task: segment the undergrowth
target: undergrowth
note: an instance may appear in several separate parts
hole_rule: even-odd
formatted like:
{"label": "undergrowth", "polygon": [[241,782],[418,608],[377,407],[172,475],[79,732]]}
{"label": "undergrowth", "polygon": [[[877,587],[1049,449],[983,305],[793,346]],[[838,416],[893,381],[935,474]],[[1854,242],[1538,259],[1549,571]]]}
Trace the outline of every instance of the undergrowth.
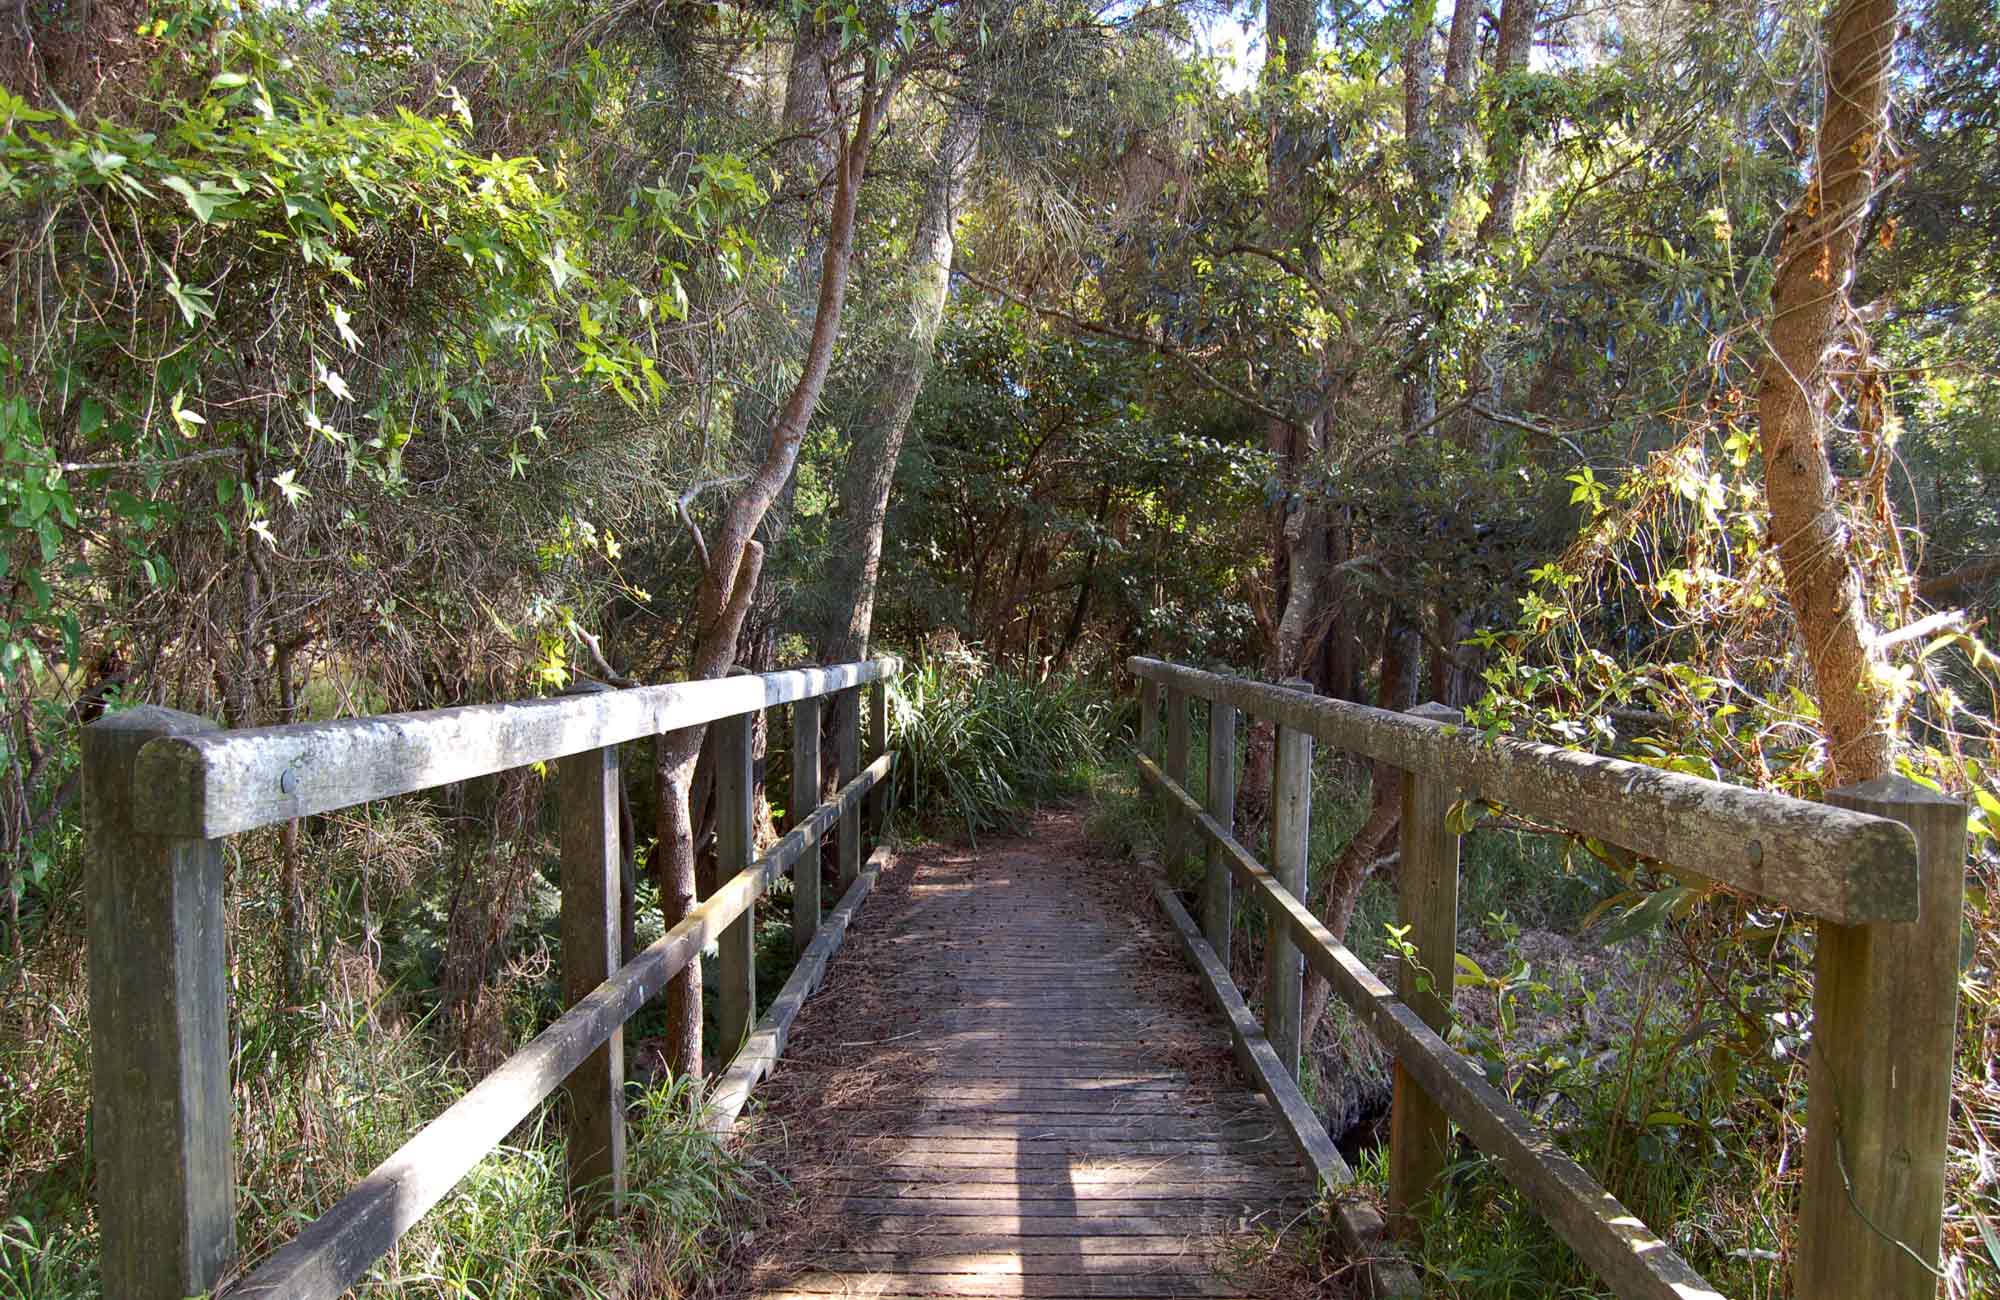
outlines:
{"label": "undergrowth", "polygon": [[1101,761],[1111,711],[1088,681],[1072,676],[1038,678],[964,650],[920,657],[891,685],[892,739],[899,753],[899,781],[906,807],[919,819],[959,831],[976,840],[980,833],[1013,826],[1021,813],[1049,800],[1082,792]]}

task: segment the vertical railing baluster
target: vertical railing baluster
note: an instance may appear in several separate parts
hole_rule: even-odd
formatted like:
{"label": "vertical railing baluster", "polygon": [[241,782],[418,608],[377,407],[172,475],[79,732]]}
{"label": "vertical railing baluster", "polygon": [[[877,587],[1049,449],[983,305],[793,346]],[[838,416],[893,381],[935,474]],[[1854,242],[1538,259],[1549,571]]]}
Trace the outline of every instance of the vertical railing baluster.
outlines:
{"label": "vertical railing baluster", "polygon": [[1800,1199],[1794,1295],[1842,1300],[1929,1300],[1937,1289],[1959,978],[1967,806],[1899,776],[1830,792],[1827,803],[1902,822],[1916,833],[1919,876],[1919,917],[1915,922],[1846,926],[1821,921],[1817,933],[1803,1187]]}
{"label": "vertical railing baluster", "polygon": [[[1227,833],[1234,834],[1234,811],[1236,796],[1236,709],[1218,699],[1210,702],[1209,717],[1206,810]],[[1210,841],[1206,848],[1203,900],[1203,930],[1212,949],[1227,969],[1230,961],[1233,900],[1230,867],[1220,847]]]}
{"label": "vertical railing baluster", "polygon": [[[1167,776],[1184,791],[1189,787],[1190,729],[1190,698],[1183,689],[1169,687],[1166,693],[1166,749],[1164,769]],[[1178,805],[1168,804],[1163,831],[1163,858],[1169,880],[1181,878],[1187,870],[1193,829]]]}
{"label": "vertical railing baluster", "polygon": [[[715,782],[718,888],[750,866],[754,857],[753,760],[754,714],[745,713],[713,723],[716,767]],[[720,935],[716,972],[718,984],[718,1063],[725,1067],[749,1032],[755,1017],[756,984],[755,913],[754,902]]]}
{"label": "vertical railing baluster", "polygon": [[[866,757],[869,762],[890,750],[887,679],[878,679],[869,689],[869,725]],[[868,813],[867,829],[868,846],[871,850],[882,843],[886,833],[893,789],[893,779],[885,779],[871,791],[867,801]]]}
{"label": "vertical railing baluster", "polygon": [[[610,746],[564,757],[557,764],[561,884],[560,949],[564,1005],[575,1006],[617,970],[621,953],[621,852],[620,819],[621,769],[617,747]],[[565,1081],[570,1108],[567,1148],[567,1187],[573,1204],[593,1212],[607,1201],[614,1212],[621,1208],[626,1188],[623,1041],[621,1028],[583,1062]]]}
{"label": "vertical railing baluster", "polygon": [[[1314,741],[1309,732],[1280,725],[1276,728],[1271,817],[1271,869],[1280,884],[1296,898],[1307,902],[1309,887],[1309,848]],[[1297,1077],[1302,1054],[1303,958],[1285,921],[1274,915],[1269,920],[1265,1021],[1266,1035],[1285,1067]],[[1310,682],[1295,677],[1281,684],[1308,694],[1314,690]]]}
{"label": "vertical railing baluster", "polygon": [[[821,723],[820,699],[816,697],[796,701],[792,707],[792,812],[791,821],[794,826],[802,825],[817,807],[821,799],[823,778],[820,741]],[[818,929],[821,916],[821,855],[817,849],[804,855],[793,869],[793,903],[792,936],[794,954],[803,953]]]}
{"label": "vertical railing baluster", "polygon": [[[861,687],[841,691],[835,698],[835,727],[839,787],[843,788],[860,773]],[[838,830],[839,883],[842,896],[858,876],[862,860],[861,817],[854,812],[840,818]]]}
{"label": "vertical railing baluster", "polygon": [[[1402,777],[1398,879],[1400,923],[1409,929],[1403,939],[1413,947],[1415,960],[1400,963],[1399,996],[1425,1023],[1442,1034],[1447,1030],[1455,985],[1460,848],[1460,837],[1449,830],[1448,813],[1459,792],[1432,775],[1406,772]],[[1388,1203],[1392,1228],[1401,1235],[1413,1235],[1415,1208],[1430,1194],[1446,1162],[1449,1120],[1442,1108],[1397,1065],[1394,1073]],[[1463,714],[1442,704],[1428,703],[1411,710],[1413,715],[1438,723],[1460,724]]]}
{"label": "vertical railing baluster", "polygon": [[224,905],[225,874],[221,841],[152,834],[134,821],[132,806],[136,759],[141,748],[154,738],[215,732],[215,723],[193,715],[147,705],[108,716],[84,729],[82,741],[89,989],[93,1084],[92,1121],[103,1291],[122,1300],[176,1300],[210,1291],[236,1254]]}

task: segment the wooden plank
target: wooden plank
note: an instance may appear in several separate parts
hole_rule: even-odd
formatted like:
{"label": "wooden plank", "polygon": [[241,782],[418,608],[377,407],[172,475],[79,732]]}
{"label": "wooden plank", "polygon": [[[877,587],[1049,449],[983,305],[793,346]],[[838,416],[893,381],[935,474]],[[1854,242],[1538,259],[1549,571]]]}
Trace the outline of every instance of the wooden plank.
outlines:
{"label": "wooden plank", "polygon": [[[821,707],[817,698],[797,701],[791,706],[792,740],[791,750],[792,780],[791,800],[794,811],[816,806],[819,802],[823,776],[821,757]],[[820,923],[821,901],[821,874],[816,859],[811,868],[794,873],[792,937],[795,951],[805,951],[810,945]]]}
{"label": "wooden plank", "polygon": [[[557,787],[561,884],[560,948],[564,1004],[574,1007],[608,979],[620,965],[620,763],[616,746],[565,757],[559,762]],[[614,1213],[622,1209],[626,1186],[624,1090],[625,1072],[622,1029],[614,1029],[563,1083],[570,1107],[566,1136],[566,1180],[571,1203],[586,1213],[607,1198]]]}
{"label": "wooden plank", "polygon": [[[1274,876],[1288,889],[1301,896],[1307,891],[1313,774],[1313,737],[1301,729],[1281,726],[1277,729],[1271,799],[1271,841]],[[1265,1034],[1287,1072],[1296,1079],[1302,1054],[1303,959],[1280,917],[1269,917],[1266,953]],[[1285,687],[1309,694],[1313,687],[1303,679],[1290,679]],[[1168,800],[1169,807],[1185,806],[1178,800]],[[1185,789],[1185,783],[1176,781],[1177,789]]]}
{"label": "wooden plank", "polygon": [[[1128,1277],[1154,1275],[1164,1268],[1204,1263],[1200,1253],[1181,1243],[1156,1243],[1149,1239],[1113,1239],[1106,1243],[1090,1237],[1070,1238],[1069,1245],[1148,1245],[1156,1248],[1079,1252],[1062,1251],[1063,1239],[1047,1239],[1051,1249],[1043,1254],[1023,1254],[1002,1250],[927,1253],[917,1250],[846,1251],[824,1250],[810,1252],[802,1262],[806,1267],[834,1272],[875,1272],[911,1276],[972,1274],[989,1277],[1027,1276],[1045,1278],[1082,1275],[1096,1277]],[[920,1246],[927,1238],[894,1240]]]}
{"label": "wooden plank", "polygon": [[[710,730],[715,756],[716,850],[719,876],[725,880],[748,868],[754,856],[754,714],[744,714],[718,721]],[[756,911],[753,903],[720,936],[716,961],[718,1054],[727,1061],[741,1049],[754,1022],[756,1007]]]}
{"label": "wooden plank", "polygon": [[1265,1170],[1296,1174],[1299,1168],[1289,1152],[1277,1147],[1232,1152],[1184,1147],[1159,1154],[1132,1153],[1122,1149],[1081,1160],[1070,1154],[1044,1151],[954,1151],[927,1144],[871,1152],[872,1163],[890,1171],[908,1168],[970,1170],[975,1169],[1019,1170],[1025,1173],[1051,1170],[1062,1171],[1143,1170],[1171,1174]]}
{"label": "wooden plank", "polygon": [[[1182,787],[1188,784],[1190,737],[1189,699],[1185,691],[1170,686],[1166,691],[1165,720],[1166,742],[1165,769]],[[1183,818],[1170,807],[1165,816],[1163,842],[1163,865],[1170,878],[1179,878],[1187,869],[1193,837]]]}
{"label": "wooden plank", "polygon": [[1078,1177],[1071,1171],[1040,1171],[1040,1177],[1024,1177],[1020,1172],[988,1170],[964,1171],[931,1180],[866,1178],[829,1178],[827,1186],[853,1196],[945,1199],[984,1203],[991,1197],[1011,1197],[1025,1201],[1179,1200],[1260,1198],[1271,1203],[1307,1197],[1311,1189],[1305,1178],[1214,1178],[1195,1181],[1164,1181],[1149,1170],[1130,1170],[1100,1178]]}
{"label": "wooden plank", "polygon": [[1718,1294],[1663,1241],[1560,1149],[1487,1080],[1481,1068],[1452,1049],[1316,918],[1186,794],[1168,785],[1156,765],[1141,762],[1141,771],[1166,798],[1178,798],[1195,810],[1197,827],[1223,847],[1241,884],[1254,891],[1265,908],[1285,918],[1307,958],[1421,1085],[1501,1168],[1559,1234],[1624,1300],[1722,1300]]}
{"label": "wooden plank", "polygon": [[1919,910],[1915,840],[1908,828],[1888,819],[1557,747],[1497,737],[1343,701],[1301,697],[1280,688],[1139,658],[1129,664],[1142,681],[1178,683],[1200,698],[1224,700],[1252,715],[1310,732],[1326,744],[1409,771],[1422,771],[1536,817],[1700,873],[1737,889],[1844,924],[1914,920]]}
{"label": "wooden plank", "polygon": [[1093,1261],[1138,1258],[1200,1259],[1202,1244],[1198,1239],[1124,1236],[1103,1238],[1083,1237],[1023,1237],[955,1233],[947,1223],[917,1235],[843,1234],[837,1243],[828,1243],[831,1252],[894,1260],[954,1259],[971,1257],[1020,1259],[1023,1267],[1043,1269],[1065,1260],[1087,1268]]}
{"label": "wooden plank", "polygon": [[839,949],[852,922],[888,862],[886,850],[877,849],[799,961],[756,1031],[751,1035],[709,1095],[706,1123],[712,1131],[721,1132],[734,1126],[757,1083],[767,1076],[783,1053],[792,1026],[807,997],[818,988],[832,955]]}
{"label": "wooden plank", "polygon": [[845,691],[900,672],[900,660],[885,657],[847,665],[628,689],[584,697],[562,697],[306,724],[162,738],[141,751],[134,789],[134,810],[161,833],[210,838],[413,792],[737,716],[778,704]]}
{"label": "wooden plank", "polygon": [[1841,1300],[1928,1300],[1936,1293],[1944,1194],[1960,957],[1967,808],[1899,776],[1831,792],[1827,799],[1839,806],[1899,820],[1916,832],[1923,892],[1919,921],[1852,928],[1822,923],[1817,937],[1805,1160],[1794,1283],[1795,1294]]}
{"label": "wooden plank", "polygon": [[1209,1277],[1169,1271],[1138,1275],[1075,1274],[1063,1275],[1025,1275],[1017,1271],[985,1270],[972,1275],[931,1272],[912,1276],[894,1272],[809,1272],[795,1277],[777,1273],[764,1274],[760,1282],[769,1296],[900,1296],[1019,1297],[1031,1300],[1147,1300],[1151,1298],[1229,1296],[1239,1294],[1241,1287],[1231,1288]]}
{"label": "wooden plank", "polygon": [[[860,691],[852,689],[834,696],[836,752],[839,783],[846,784],[860,768]],[[843,895],[856,879],[862,863],[861,818],[857,815],[842,819],[839,829],[838,850],[838,879]]]}
{"label": "wooden plank", "polygon": [[106,715],[82,731],[82,760],[94,1151],[101,1236],[101,1270],[105,1293],[134,1300],[176,1300],[210,1290],[236,1254],[223,855],[219,841],[161,833],[137,796],[134,776],[143,747],[170,739],[197,739],[218,731],[207,719],[150,705]]}
{"label": "wooden plank", "polygon": [[[1233,833],[1236,792],[1236,710],[1225,702],[1211,702],[1209,718],[1206,807],[1211,817]],[[1231,873],[1219,850],[1208,844],[1204,857],[1205,871],[1202,904],[1202,930],[1211,948],[1227,969],[1230,960],[1233,905]]]}
{"label": "wooden plank", "polygon": [[[1406,773],[1402,777],[1398,881],[1400,922],[1408,928],[1405,939],[1414,949],[1415,963],[1399,963],[1400,997],[1425,1023],[1443,1035],[1450,1022],[1456,968],[1460,850],[1459,838],[1448,829],[1447,818],[1458,791],[1426,774]],[[1433,1193],[1449,1156],[1449,1118],[1400,1065],[1395,1068],[1390,1130],[1388,1216],[1394,1232],[1409,1239],[1417,1236],[1416,1208]],[[1460,712],[1435,704],[1420,706],[1414,714],[1444,724],[1463,722]]]}
{"label": "wooden plank", "polygon": [[284,1300],[335,1300],[596,1049],[806,852],[816,846],[842,810],[855,808],[871,786],[889,772],[894,757],[885,755],[792,831],[746,871],[725,882],[682,921],[503,1063],[368,1175],[337,1203],[231,1290],[231,1297],[280,1297]]}
{"label": "wooden plank", "polygon": [[[1100,1237],[1182,1237],[1202,1233],[1239,1233],[1259,1225],[1273,1226],[1294,1216],[1291,1211],[1276,1209],[1264,1213],[1250,1214],[1227,1213],[1127,1216],[1102,1218],[1091,1221],[1089,1234]],[[992,1214],[987,1216],[954,1216],[950,1222],[954,1231],[978,1235],[1010,1234],[1025,1237],[1074,1237],[1077,1233],[1077,1220],[1066,1216]],[[938,1222],[925,1215],[854,1216],[850,1221],[859,1229],[881,1234],[923,1234],[935,1228]]]}

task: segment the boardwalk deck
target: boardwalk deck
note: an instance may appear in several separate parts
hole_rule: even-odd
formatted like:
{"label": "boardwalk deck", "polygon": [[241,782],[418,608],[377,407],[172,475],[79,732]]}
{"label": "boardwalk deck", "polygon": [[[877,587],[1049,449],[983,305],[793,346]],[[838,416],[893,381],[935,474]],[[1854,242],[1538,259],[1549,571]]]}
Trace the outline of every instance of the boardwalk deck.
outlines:
{"label": "boardwalk deck", "polygon": [[765,1231],[743,1291],[768,1300],[802,1296],[1145,1297],[1242,1295],[1223,1240],[1256,1225],[1281,1226],[1305,1207],[1311,1183],[1261,1098],[1235,1074],[1226,1028],[1205,1008],[1140,880],[1088,855],[1073,819],[1045,816],[1030,839],[914,856],[886,881],[800,1020],[791,1051],[774,1076],[762,1124],[766,1155],[799,1191],[797,1208]]}

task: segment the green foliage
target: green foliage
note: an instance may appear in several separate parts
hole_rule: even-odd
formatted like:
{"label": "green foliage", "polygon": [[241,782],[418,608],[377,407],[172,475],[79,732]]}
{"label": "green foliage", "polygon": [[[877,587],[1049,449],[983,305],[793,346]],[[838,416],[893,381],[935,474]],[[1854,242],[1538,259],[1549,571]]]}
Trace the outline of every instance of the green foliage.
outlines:
{"label": "green foliage", "polygon": [[1017,815],[1044,801],[1079,791],[1102,756],[1107,709],[1084,681],[1073,677],[1040,681],[988,662],[974,652],[927,653],[907,668],[891,690],[891,731],[899,757],[899,779],[912,811],[960,827],[976,842],[979,833],[1011,825]]}

